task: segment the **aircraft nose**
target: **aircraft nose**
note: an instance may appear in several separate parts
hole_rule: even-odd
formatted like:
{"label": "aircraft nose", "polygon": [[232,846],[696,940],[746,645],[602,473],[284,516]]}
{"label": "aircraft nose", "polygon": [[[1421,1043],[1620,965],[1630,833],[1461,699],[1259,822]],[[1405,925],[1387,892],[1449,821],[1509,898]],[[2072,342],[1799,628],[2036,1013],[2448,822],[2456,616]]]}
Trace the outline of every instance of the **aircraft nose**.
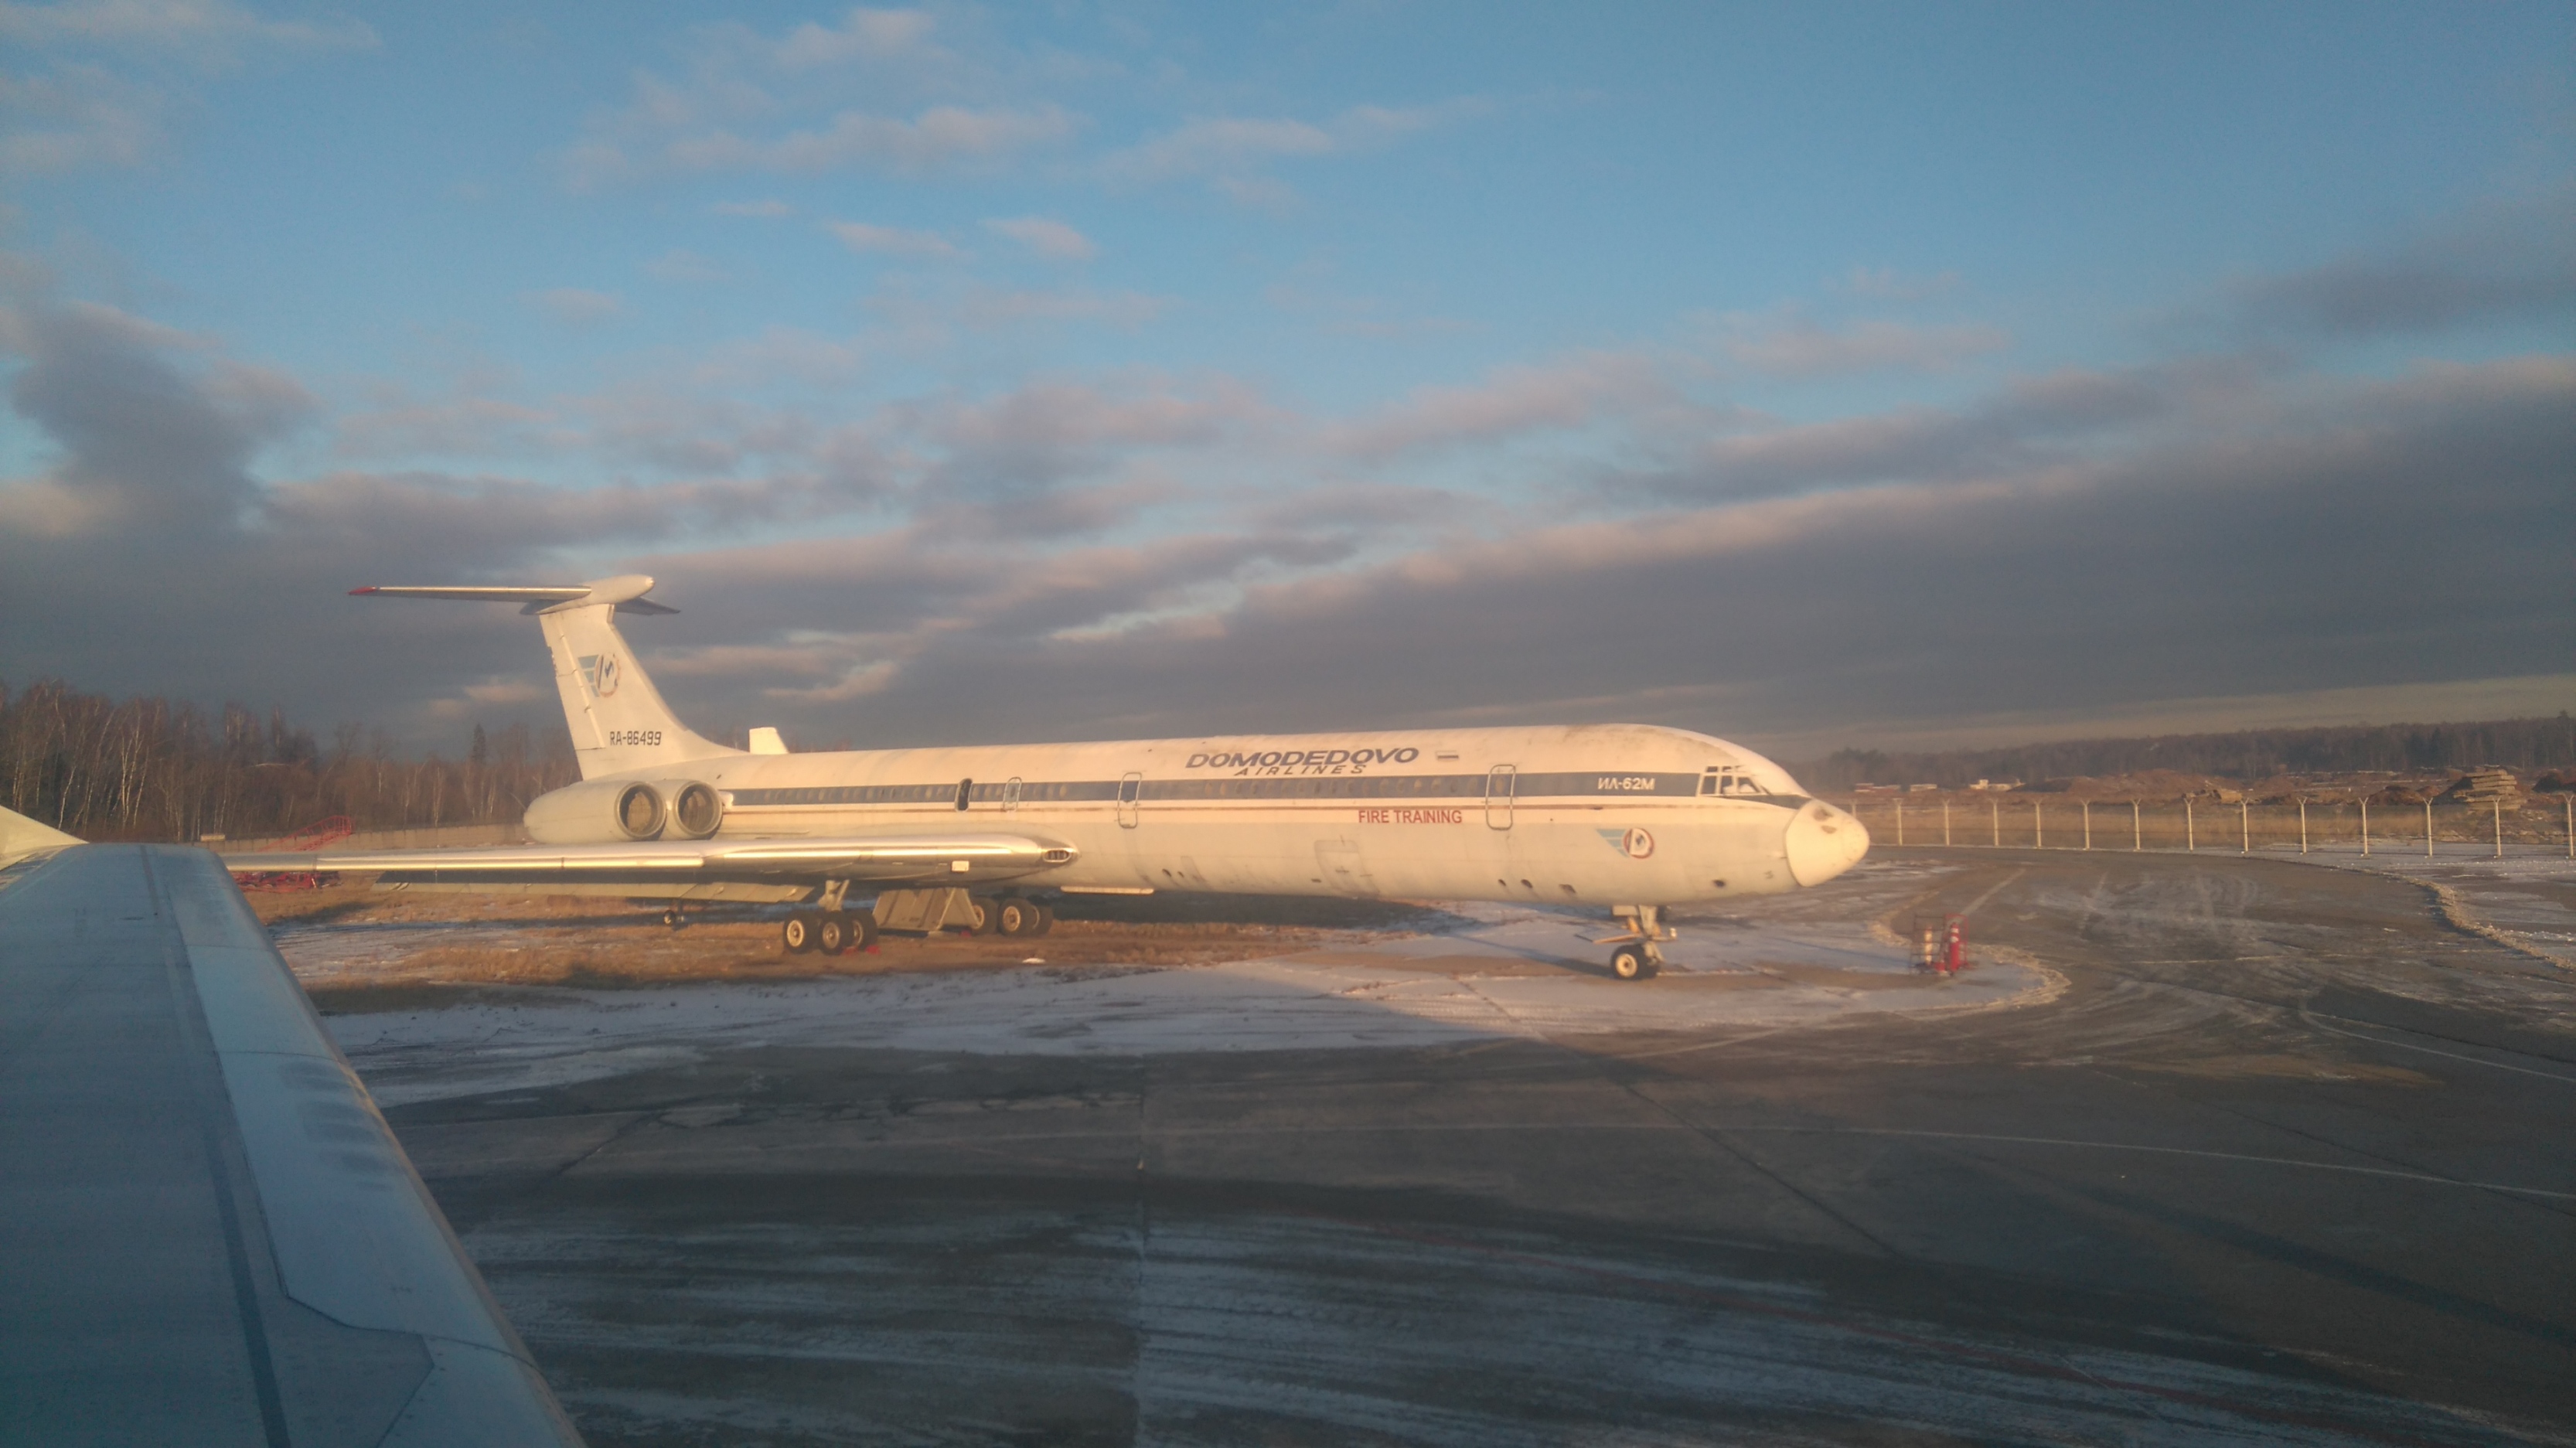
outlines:
{"label": "aircraft nose", "polygon": [[1800,808],[1786,827],[1784,843],[1787,862],[1794,881],[1802,887],[1816,886],[1839,875],[1863,858],[1870,842],[1867,830],[1855,817],[1820,800],[1811,800]]}

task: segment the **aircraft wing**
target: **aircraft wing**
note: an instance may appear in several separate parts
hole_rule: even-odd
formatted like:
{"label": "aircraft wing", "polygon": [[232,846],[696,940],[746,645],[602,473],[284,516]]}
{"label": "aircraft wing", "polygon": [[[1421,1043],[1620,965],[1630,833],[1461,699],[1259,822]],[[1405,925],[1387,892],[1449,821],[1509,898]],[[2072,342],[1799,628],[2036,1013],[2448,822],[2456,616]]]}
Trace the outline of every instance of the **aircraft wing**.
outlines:
{"label": "aircraft wing", "polygon": [[1059,842],[1006,832],[963,831],[635,842],[615,845],[518,845],[474,848],[231,855],[224,862],[233,871],[384,872],[388,882],[550,883],[617,882],[649,894],[661,883],[681,884],[705,878],[810,880],[839,879],[877,883],[932,881],[962,885],[1017,878],[1068,864],[1076,852]]}
{"label": "aircraft wing", "polygon": [[358,1079],[340,1056],[222,864],[194,847],[43,843],[48,847],[0,873],[0,1282],[0,1442],[576,1444],[580,1441]]}

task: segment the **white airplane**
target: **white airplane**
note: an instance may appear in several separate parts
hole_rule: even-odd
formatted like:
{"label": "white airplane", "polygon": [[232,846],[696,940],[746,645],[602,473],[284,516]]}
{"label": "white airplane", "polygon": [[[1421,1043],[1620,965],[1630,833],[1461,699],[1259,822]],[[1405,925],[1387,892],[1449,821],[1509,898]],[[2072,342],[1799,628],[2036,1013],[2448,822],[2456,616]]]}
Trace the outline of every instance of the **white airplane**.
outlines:
{"label": "white airplane", "polygon": [[[561,587],[365,587],[355,595],[513,602],[537,617],[550,650],[583,781],[532,800],[524,816],[531,846],[293,857],[297,867],[386,873],[388,886],[614,895],[672,902],[722,900],[806,903],[781,925],[787,951],[863,949],[879,928],[1042,934],[1052,922],[1050,895],[1202,891],[1374,898],[1467,899],[1603,907],[1626,928],[1601,940],[1621,980],[1656,974],[1670,907],[1821,885],[1864,857],[1869,835],[1852,815],[1808,795],[1775,763],[1712,736],[1634,725],[1458,729],[789,754],[773,728],[753,729],[748,752],[713,743],[680,725],[614,626],[613,614],[676,612],[645,598],[653,579],[624,576]],[[853,890],[875,893],[873,910],[849,910]]]}

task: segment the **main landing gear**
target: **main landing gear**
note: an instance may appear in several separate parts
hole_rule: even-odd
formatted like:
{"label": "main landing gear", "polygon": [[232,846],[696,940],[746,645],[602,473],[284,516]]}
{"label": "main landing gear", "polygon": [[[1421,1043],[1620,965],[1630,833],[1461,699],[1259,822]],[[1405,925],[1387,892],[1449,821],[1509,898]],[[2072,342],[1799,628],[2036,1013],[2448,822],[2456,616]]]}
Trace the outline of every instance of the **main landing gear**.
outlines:
{"label": "main landing gear", "polygon": [[1664,960],[1659,945],[1677,937],[1677,932],[1665,925],[1661,905],[1613,906],[1614,917],[1630,922],[1632,929],[1595,941],[1615,946],[1609,961],[1610,972],[1615,978],[1625,981],[1652,978],[1659,974]]}
{"label": "main landing gear", "polygon": [[867,912],[799,910],[790,914],[781,926],[782,945],[789,954],[816,952],[829,956],[874,948],[878,934],[874,916]]}
{"label": "main landing gear", "polygon": [[874,948],[879,932],[872,911],[849,912],[843,909],[850,882],[843,880],[827,881],[819,902],[823,909],[793,911],[781,925],[781,941],[788,954],[816,952],[829,956]]}
{"label": "main landing gear", "polygon": [[1006,938],[1016,938],[1042,936],[1050,931],[1054,922],[1053,911],[1040,902],[1015,897],[989,902],[983,917],[987,928]]}
{"label": "main landing gear", "polygon": [[1007,938],[1038,937],[1049,932],[1054,922],[1053,910],[1040,902],[1018,897],[995,898],[982,896],[967,896],[962,912],[952,912],[948,918],[951,923],[962,924],[963,933],[971,937],[996,935]]}

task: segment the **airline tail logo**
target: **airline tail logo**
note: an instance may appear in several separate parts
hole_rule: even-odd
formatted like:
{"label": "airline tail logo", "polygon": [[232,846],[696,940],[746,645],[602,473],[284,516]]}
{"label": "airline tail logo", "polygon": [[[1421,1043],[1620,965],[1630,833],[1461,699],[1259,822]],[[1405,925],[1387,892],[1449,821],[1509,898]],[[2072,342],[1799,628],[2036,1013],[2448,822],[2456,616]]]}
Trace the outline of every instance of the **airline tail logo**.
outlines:
{"label": "airline tail logo", "polygon": [[618,659],[609,655],[580,656],[577,661],[579,673],[585,687],[597,698],[605,699],[616,692],[621,677]]}

